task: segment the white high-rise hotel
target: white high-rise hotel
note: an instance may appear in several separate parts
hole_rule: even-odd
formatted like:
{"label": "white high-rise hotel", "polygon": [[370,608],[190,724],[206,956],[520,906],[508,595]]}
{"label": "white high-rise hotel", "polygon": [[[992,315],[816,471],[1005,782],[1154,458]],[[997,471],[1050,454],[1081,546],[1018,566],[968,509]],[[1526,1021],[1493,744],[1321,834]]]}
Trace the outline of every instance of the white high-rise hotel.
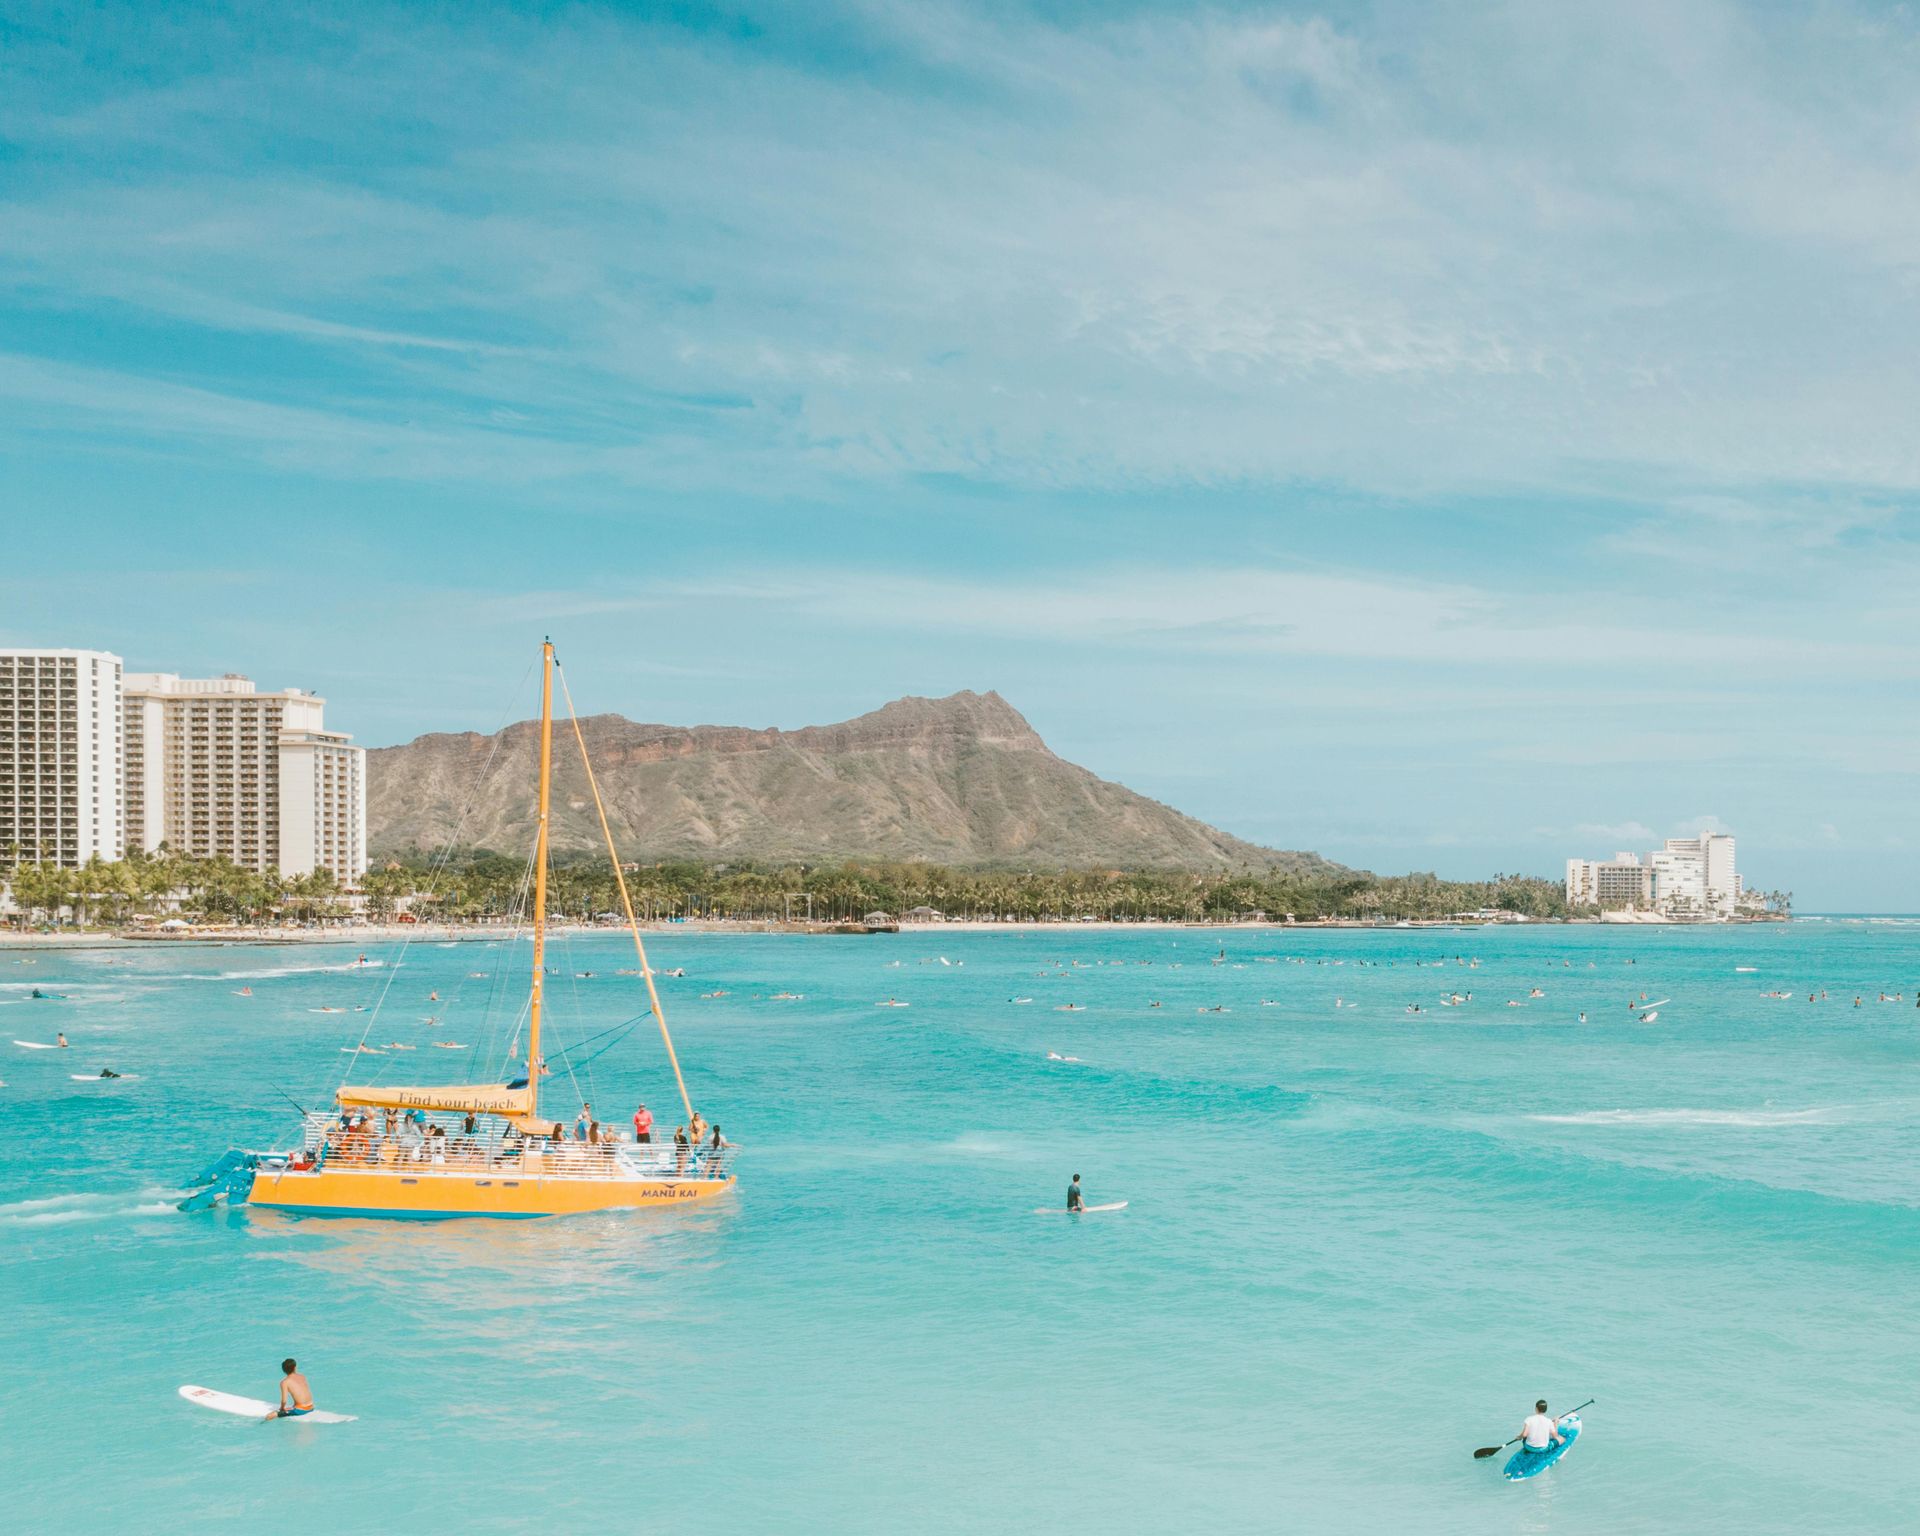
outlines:
{"label": "white high-rise hotel", "polygon": [[245,868],[294,878],[324,868],[346,883],[366,870],[365,751],[323,725],[324,700],[296,689],[263,694],[244,676],[197,680],[159,673],[125,674],[119,656],[88,651],[0,651],[0,856],[80,865],[93,855],[115,860],[131,849],[226,857]]}
{"label": "white high-rise hotel", "polygon": [[127,845],[153,852],[164,842],[174,851],[198,857],[224,856],[245,867],[295,877],[325,868],[344,881],[365,871],[365,752],[346,735],[324,729],[324,700],[295,688],[263,694],[243,675],[200,680],[155,673],[126,676]]}
{"label": "white high-rise hotel", "polygon": [[1681,917],[1720,918],[1733,916],[1743,897],[1742,881],[1735,867],[1735,839],[1729,834],[1705,833],[1693,838],[1667,839],[1663,848],[1650,854],[1644,862],[1632,852],[1622,852],[1605,861],[1568,859],[1566,874],[1566,896],[1569,906],[1643,910]]}
{"label": "white high-rise hotel", "polygon": [[99,651],[64,649],[0,649],[0,860],[46,861],[77,867],[96,855],[106,860],[120,859],[124,846],[121,746],[122,661],[118,656]]}

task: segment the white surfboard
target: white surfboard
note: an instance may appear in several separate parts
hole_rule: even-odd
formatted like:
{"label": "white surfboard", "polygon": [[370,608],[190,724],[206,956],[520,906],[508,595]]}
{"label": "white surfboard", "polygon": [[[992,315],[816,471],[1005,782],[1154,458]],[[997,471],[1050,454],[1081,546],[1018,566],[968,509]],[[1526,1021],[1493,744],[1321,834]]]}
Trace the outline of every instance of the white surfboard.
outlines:
{"label": "white surfboard", "polygon": [[120,1074],[110,1077],[102,1077],[98,1074],[76,1074],[69,1074],[71,1080],[78,1082],[93,1083],[122,1082],[139,1080],[139,1074]]}
{"label": "white surfboard", "polygon": [[59,1048],[56,1044],[52,1043],[35,1042],[16,1039],[12,1043],[21,1048],[38,1050]]}
{"label": "white surfboard", "polygon": [[[205,1407],[229,1414],[263,1420],[277,1412],[276,1404],[193,1385],[184,1385],[178,1389],[181,1397]],[[355,1421],[356,1416],[339,1414],[316,1409],[309,1413],[296,1416],[299,1422],[316,1423],[342,1423]]]}
{"label": "white surfboard", "polygon": [[[1129,1201],[1120,1201],[1109,1203],[1082,1207],[1081,1214],[1087,1214],[1116,1211],[1127,1208]],[[1040,1208],[1035,1210],[1033,1214],[1072,1214],[1065,1208]]]}

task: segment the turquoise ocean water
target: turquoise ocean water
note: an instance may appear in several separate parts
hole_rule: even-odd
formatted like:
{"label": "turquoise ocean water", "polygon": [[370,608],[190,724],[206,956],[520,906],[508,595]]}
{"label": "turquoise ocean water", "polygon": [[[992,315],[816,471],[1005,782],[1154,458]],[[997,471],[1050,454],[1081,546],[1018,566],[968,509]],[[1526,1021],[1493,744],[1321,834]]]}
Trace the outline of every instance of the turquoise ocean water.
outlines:
{"label": "turquoise ocean water", "polygon": [[[696,1102],[743,1148],[737,1194],[702,1211],[423,1225],[172,1211],[183,1179],[230,1145],[274,1145],[295,1118],[277,1089],[314,1104],[338,1083],[366,1016],[313,1012],[386,1000],[370,1035],[423,1048],[362,1062],[361,1073],[432,1082],[466,1059],[425,1042],[505,1043],[484,1005],[526,946],[379,946],[363,971],[337,946],[0,952],[0,1405],[9,1529],[87,1532],[365,1529],[491,1531],[1419,1530],[1425,1532],[1811,1531],[1920,1522],[1914,1339],[1920,1299],[1920,924],[1826,922],[1710,930],[923,932],[867,939],[660,934],[652,959],[688,972],[662,984]],[[583,1040],[645,1006],[620,939],[556,943],[552,995],[560,1041]],[[1577,1453],[1533,1483],[1507,1486],[1471,1449],[1506,1438],[1538,1394],[1563,1407],[1594,1396]],[[270,1397],[288,1352],[352,1426],[258,1425],[182,1403],[183,1382]],[[642,1029],[593,1064],[581,1088],[609,1119],[674,1097],[658,1039]],[[1049,1217],[1073,1171],[1114,1215]],[[579,1094],[556,1075],[545,1107],[570,1115]],[[1651,1026],[1627,1010],[1640,995],[1671,999]],[[61,1028],[71,1052],[19,1050]],[[139,1081],[72,1083],[105,1064]]]}

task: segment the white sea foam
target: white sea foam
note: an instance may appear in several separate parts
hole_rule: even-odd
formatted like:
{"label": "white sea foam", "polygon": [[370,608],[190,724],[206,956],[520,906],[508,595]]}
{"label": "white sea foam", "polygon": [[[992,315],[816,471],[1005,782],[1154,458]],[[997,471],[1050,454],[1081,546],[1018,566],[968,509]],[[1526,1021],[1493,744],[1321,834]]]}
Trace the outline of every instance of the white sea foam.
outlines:
{"label": "white sea foam", "polygon": [[167,1192],[149,1189],[138,1192],[148,1198],[136,1204],[126,1204],[127,1192],[99,1193],[80,1192],[8,1203],[0,1206],[0,1226],[47,1225],[135,1216],[149,1216],[172,1212],[176,1207],[172,1200],[156,1200],[151,1197]]}
{"label": "white sea foam", "polygon": [[181,973],[178,979],[185,980],[208,981],[272,979],[298,975],[366,971],[384,968],[385,961],[369,960],[364,963],[352,962],[330,965],[293,965],[221,971],[217,973]]}
{"label": "white sea foam", "polygon": [[1527,1118],[1540,1123],[1593,1126],[1654,1127],[1721,1126],[1761,1128],[1826,1123],[1848,1110],[1851,1106],[1831,1106],[1796,1110],[1755,1110],[1751,1111],[1688,1109],[1603,1110],[1566,1114],[1535,1114]]}

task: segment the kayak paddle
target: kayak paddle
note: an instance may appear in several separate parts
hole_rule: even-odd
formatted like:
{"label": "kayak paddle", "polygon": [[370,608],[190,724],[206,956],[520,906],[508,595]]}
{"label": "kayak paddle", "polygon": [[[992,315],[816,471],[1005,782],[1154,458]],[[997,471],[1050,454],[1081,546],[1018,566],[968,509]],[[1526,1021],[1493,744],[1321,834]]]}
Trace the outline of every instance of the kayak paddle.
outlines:
{"label": "kayak paddle", "polygon": [[[1483,1447],[1475,1450],[1473,1459],[1483,1459],[1494,1456],[1507,1447],[1516,1443],[1523,1436],[1516,1436],[1502,1445]],[[1587,1406],[1592,1406],[1596,1400],[1589,1399],[1575,1408],[1557,1416],[1555,1420],[1556,1425]]]}

